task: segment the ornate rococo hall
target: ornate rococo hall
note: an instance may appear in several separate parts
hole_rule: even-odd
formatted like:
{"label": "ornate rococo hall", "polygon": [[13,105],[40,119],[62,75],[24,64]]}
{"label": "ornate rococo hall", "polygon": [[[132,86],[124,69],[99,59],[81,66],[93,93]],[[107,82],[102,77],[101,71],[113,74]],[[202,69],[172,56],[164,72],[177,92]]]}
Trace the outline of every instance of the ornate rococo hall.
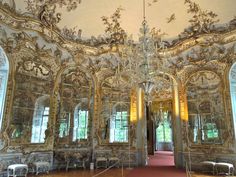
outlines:
{"label": "ornate rococo hall", "polygon": [[[120,161],[125,166],[145,166],[149,156],[156,150],[173,150],[175,166],[179,168],[190,167],[194,170],[201,170],[199,163],[204,161],[225,162],[232,164],[236,167],[236,25],[236,14],[226,14],[232,18],[224,18],[214,12],[214,8],[210,8],[212,1],[208,0],[209,10],[202,0],[177,0],[186,16],[186,23],[180,32],[173,34],[185,19],[176,12],[168,14],[163,18],[165,22],[163,32],[152,24],[154,20],[158,22],[159,16],[150,16],[156,13],[155,8],[164,4],[163,0],[144,1],[140,0],[139,21],[132,23],[132,18],[125,17],[131,8],[131,4],[122,5],[122,1],[112,2],[113,7],[106,11],[109,6],[104,2],[103,11],[99,10],[103,5],[94,5],[92,10],[86,9],[87,6],[92,7],[90,0],[27,0],[23,1],[5,0],[0,0],[0,173],[6,171],[7,167],[12,164],[24,163],[31,164],[38,161],[50,163],[50,170],[61,168],[72,168],[78,162],[83,167],[88,169],[92,162],[95,166],[104,165],[101,157]],[[158,138],[156,129],[163,125],[165,121],[171,131],[168,143]],[[98,24],[89,16],[97,12]],[[236,2],[229,0],[228,6],[235,7]],[[94,28],[101,23],[102,32]],[[80,11],[87,14],[79,18],[74,13],[80,16]],[[95,33],[89,31],[90,26],[94,29]],[[70,24],[77,21],[68,28],[66,23]],[[223,5],[221,10],[227,12]],[[132,13],[128,16],[134,16],[138,14]],[[131,32],[133,26],[137,27]]]}

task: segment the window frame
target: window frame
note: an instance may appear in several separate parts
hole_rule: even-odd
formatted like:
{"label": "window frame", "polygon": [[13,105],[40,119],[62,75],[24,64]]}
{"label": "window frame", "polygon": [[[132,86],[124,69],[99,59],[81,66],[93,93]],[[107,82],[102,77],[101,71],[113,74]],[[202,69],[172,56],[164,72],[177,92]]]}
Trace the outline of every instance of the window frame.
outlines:
{"label": "window frame", "polygon": [[[129,117],[128,113],[129,111],[126,106],[127,105],[116,104],[113,109],[113,113],[111,116],[109,124],[110,124],[109,135],[109,143],[128,143],[129,141],[129,126],[130,122],[129,121]],[[118,136],[123,136],[123,137],[119,139]],[[117,125],[119,121],[119,128]],[[119,105],[120,107],[118,111],[118,109]],[[123,123],[123,127],[122,125]]]}
{"label": "window frame", "polygon": [[[32,132],[31,139],[31,143],[44,143],[45,141],[45,132],[47,129],[49,119],[49,115],[50,107],[46,106],[43,107],[42,115],[39,117],[42,119],[38,119],[40,126],[37,126],[32,125]],[[37,135],[37,127],[39,128],[39,135],[37,139],[32,137],[35,132]],[[49,113],[46,114],[45,111]],[[49,110],[46,110],[47,109]]]}
{"label": "window frame", "polygon": [[[157,143],[172,143],[172,133],[171,122],[168,121],[168,114],[167,112],[163,112],[163,117],[164,117],[159,124],[159,125],[156,129]],[[162,132],[161,132],[163,136],[163,141],[158,140],[158,138],[160,135],[158,131],[158,128],[161,129],[160,126],[162,126]],[[171,131],[169,133],[170,135],[168,139],[170,140],[168,142],[167,140],[167,130]]]}
{"label": "window frame", "polygon": [[[81,107],[80,106],[76,106],[74,114],[73,127],[73,134],[72,141],[76,141],[87,140],[88,138],[88,129],[89,117],[89,113],[88,109],[81,109]],[[85,120],[84,122],[85,124],[81,126],[81,119],[82,113],[86,113],[83,115],[85,116]],[[80,131],[84,132],[83,133],[83,135],[84,136],[80,137]],[[77,121],[77,125],[76,127],[76,123]]]}
{"label": "window frame", "polygon": [[229,83],[230,99],[231,103],[232,115],[232,119],[234,131],[234,137],[236,140],[236,107],[235,109],[236,103],[236,78],[232,78],[236,76],[236,61],[231,67],[229,73]]}
{"label": "window frame", "polygon": [[34,115],[32,120],[31,137],[30,143],[35,144],[41,144],[45,143],[46,133],[45,133],[48,128],[49,121],[50,115],[49,96],[45,95],[38,98],[35,104],[35,108]]}
{"label": "window frame", "polygon": [[[3,80],[4,83],[0,85],[0,91],[2,91],[2,93],[0,93],[0,130],[1,132],[3,123],[4,115],[4,111],[6,99],[7,89],[8,84],[9,70],[9,62],[7,57],[4,51],[1,47],[0,45],[0,56],[4,57],[3,58],[3,63],[1,67],[0,68],[0,74],[3,73],[5,74],[2,74],[4,79],[3,78],[4,82]],[[1,90],[1,86],[3,85],[3,87]]]}

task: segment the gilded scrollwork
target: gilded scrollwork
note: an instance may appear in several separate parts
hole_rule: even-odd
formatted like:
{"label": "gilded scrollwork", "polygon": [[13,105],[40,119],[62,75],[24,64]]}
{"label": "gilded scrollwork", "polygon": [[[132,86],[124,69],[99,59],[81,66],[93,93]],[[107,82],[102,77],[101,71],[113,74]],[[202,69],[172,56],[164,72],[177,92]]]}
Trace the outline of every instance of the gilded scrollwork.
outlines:
{"label": "gilded scrollwork", "polygon": [[59,7],[61,8],[65,6],[69,12],[70,11],[75,10],[77,7],[81,2],[81,0],[72,0],[68,1],[64,0],[60,1],[52,0],[54,1],[48,0],[42,0],[44,1],[38,0],[27,0],[25,1],[27,5],[26,10],[36,17],[37,15],[40,21],[41,21],[47,26],[52,27],[50,26],[55,26],[61,19],[61,13],[56,12],[56,8]]}
{"label": "gilded scrollwork", "polygon": [[215,23],[219,22],[219,19],[217,19],[217,14],[211,11],[206,10],[202,10],[200,6],[196,3],[190,0],[185,0],[185,4],[189,5],[188,6],[188,13],[193,14],[193,17],[189,21],[191,24],[190,28],[186,29],[185,32],[186,33],[190,36],[195,35],[201,33],[208,33],[212,31]]}
{"label": "gilded scrollwork", "polygon": [[[126,35],[125,31],[121,26],[120,24],[121,12],[123,10],[120,6],[120,8],[117,8],[114,14],[109,18],[104,16],[102,17],[102,21],[103,21],[106,28],[105,31],[108,36],[106,37],[108,38],[107,40],[110,45],[121,44],[123,44],[127,35]],[[110,21],[111,19],[111,23]]]}
{"label": "gilded scrollwork", "polygon": [[[6,109],[6,116],[3,125],[4,132],[0,134],[0,150],[12,152],[22,152],[26,150],[39,150],[70,149],[71,147],[77,149],[94,147],[110,151],[127,151],[128,143],[117,145],[109,143],[109,121],[112,115],[112,107],[115,103],[123,101],[126,105],[130,105],[130,75],[122,73],[114,76],[119,70],[119,61],[127,62],[121,52],[127,37],[125,32],[120,23],[122,9],[118,8],[111,17],[101,17],[105,27],[105,35],[83,39],[81,29],[75,28],[70,29],[66,27],[61,30],[56,26],[62,17],[57,11],[57,7],[66,7],[68,11],[73,10],[80,4],[80,0],[61,1],[37,0],[27,0],[29,10],[36,18],[17,13],[11,8],[4,8],[8,6],[0,4],[0,23],[4,25],[0,26],[0,45],[9,57],[11,68],[9,79]],[[190,99],[199,99],[199,103],[190,100],[188,106],[189,114],[196,115],[200,112],[210,115],[202,122],[206,124],[202,132],[206,133],[207,120],[214,117],[214,126],[218,128],[221,139],[208,140],[204,133],[205,142],[201,144],[200,136],[194,138],[194,130],[189,131],[192,144],[192,152],[201,152],[210,158],[216,153],[233,153],[233,131],[228,129],[232,122],[230,113],[224,115],[224,102],[229,106],[230,95],[225,95],[229,88],[225,86],[223,91],[213,82],[218,76],[225,85],[225,75],[227,67],[231,66],[235,60],[236,22],[235,18],[229,22],[227,28],[214,26],[218,21],[216,14],[210,11],[201,10],[200,6],[190,0],[186,0],[189,13],[194,16],[190,21],[190,26],[176,39],[172,41],[164,41],[162,46],[157,46],[157,53],[151,62],[154,69],[158,71],[161,62],[167,66],[165,73],[172,77],[155,75],[157,83],[162,84],[162,89],[152,91],[153,99],[169,100],[173,98],[173,83],[171,77],[179,81],[178,86],[182,84],[178,93],[180,103],[184,103],[186,95]],[[45,143],[40,145],[30,144],[30,137],[35,104],[37,97],[47,96],[50,107],[50,119],[46,132],[46,138]],[[79,103],[82,108],[89,108],[89,123],[88,140],[73,140],[73,120],[75,108]],[[132,150],[136,151],[136,123],[129,124]],[[160,44],[162,35],[159,30],[153,28],[151,34],[156,44]],[[189,123],[180,127],[184,130],[188,128],[194,128],[196,124],[191,117]],[[188,151],[186,134],[182,131],[184,151]],[[207,80],[212,83],[205,91],[203,87]],[[212,146],[207,145],[206,141],[217,143]],[[201,73],[207,73],[207,78],[203,77]],[[0,67],[3,60],[0,55]],[[195,89],[193,85],[201,85]],[[222,95],[215,92],[220,90]],[[208,77],[211,73],[215,77]],[[227,107],[228,112],[233,111]],[[211,100],[207,100],[210,94]],[[223,123],[225,119],[229,123]],[[90,131],[94,128],[94,134]],[[131,41],[135,47],[135,42]],[[201,99],[198,95],[203,95]],[[211,114],[208,109],[212,109]],[[201,134],[199,129],[197,133]]]}
{"label": "gilded scrollwork", "polygon": [[[79,68],[71,67],[73,68],[68,68],[61,74],[61,79],[58,90],[58,101],[57,99],[58,105],[57,110],[55,130],[54,134],[55,138],[55,148],[63,148],[80,147],[80,148],[89,146],[91,142],[90,143],[91,138],[90,134],[91,130],[93,116],[92,115],[92,109],[93,111],[91,100],[93,97],[92,91],[93,87],[91,78],[88,72],[83,71],[83,69]],[[79,114],[78,110],[84,110],[88,111],[88,137],[85,139],[77,139],[77,131],[74,127],[78,126],[78,122],[76,122],[75,117]]]}

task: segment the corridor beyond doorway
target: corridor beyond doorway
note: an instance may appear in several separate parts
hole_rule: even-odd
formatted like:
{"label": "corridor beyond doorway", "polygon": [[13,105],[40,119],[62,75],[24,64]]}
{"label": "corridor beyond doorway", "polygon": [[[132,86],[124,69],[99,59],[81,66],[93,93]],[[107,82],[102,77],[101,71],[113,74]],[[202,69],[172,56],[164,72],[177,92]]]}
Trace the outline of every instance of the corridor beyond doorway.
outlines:
{"label": "corridor beyond doorway", "polygon": [[146,167],[141,167],[133,169],[126,177],[158,177],[156,176],[165,177],[186,177],[186,173],[184,169],[177,169],[174,164],[174,157],[173,152],[167,151],[156,151],[154,155],[150,155],[149,157],[148,164]]}
{"label": "corridor beyond doorway", "polygon": [[172,151],[156,151],[154,155],[149,156],[148,165],[149,166],[175,166],[174,161],[174,156]]}

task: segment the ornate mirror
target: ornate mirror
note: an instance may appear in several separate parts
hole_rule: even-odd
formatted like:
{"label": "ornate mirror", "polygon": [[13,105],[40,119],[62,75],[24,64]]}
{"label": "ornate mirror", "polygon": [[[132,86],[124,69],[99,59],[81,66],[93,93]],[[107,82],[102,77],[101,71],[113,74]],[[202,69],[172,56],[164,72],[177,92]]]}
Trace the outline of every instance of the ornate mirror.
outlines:
{"label": "ornate mirror", "polygon": [[224,127],[225,127],[224,120],[225,116],[224,111],[224,106],[222,92],[222,84],[221,80],[218,75],[212,72],[208,71],[196,72],[188,81],[187,84],[187,98],[188,102],[189,124],[189,137],[191,142],[195,144],[209,144],[222,143],[223,141],[222,136],[225,130]]}
{"label": "ornate mirror", "polygon": [[65,70],[61,76],[60,90],[60,94],[57,120],[56,143],[57,148],[64,147],[83,146],[88,147],[91,137],[92,115],[93,101],[93,86],[91,77],[79,68],[70,68]]}

